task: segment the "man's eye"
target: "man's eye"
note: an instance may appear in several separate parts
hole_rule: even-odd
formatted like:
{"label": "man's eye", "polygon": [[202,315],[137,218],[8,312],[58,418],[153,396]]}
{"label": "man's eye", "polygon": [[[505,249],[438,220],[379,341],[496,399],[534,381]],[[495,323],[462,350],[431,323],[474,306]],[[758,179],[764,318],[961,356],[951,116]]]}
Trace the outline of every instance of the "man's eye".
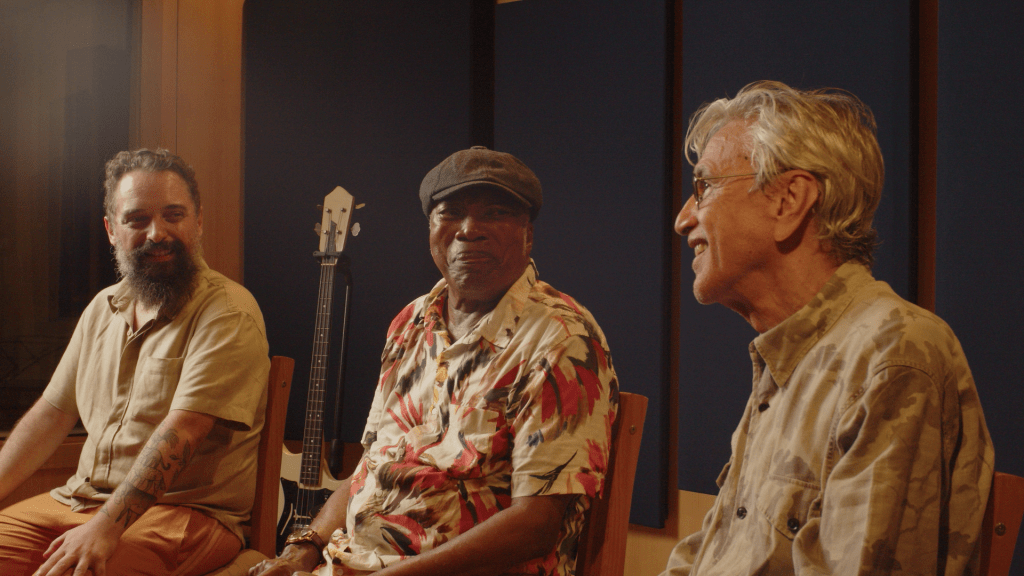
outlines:
{"label": "man's eye", "polygon": [[487,216],[491,218],[506,218],[511,217],[515,213],[513,209],[509,207],[505,206],[493,206],[486,212]]}

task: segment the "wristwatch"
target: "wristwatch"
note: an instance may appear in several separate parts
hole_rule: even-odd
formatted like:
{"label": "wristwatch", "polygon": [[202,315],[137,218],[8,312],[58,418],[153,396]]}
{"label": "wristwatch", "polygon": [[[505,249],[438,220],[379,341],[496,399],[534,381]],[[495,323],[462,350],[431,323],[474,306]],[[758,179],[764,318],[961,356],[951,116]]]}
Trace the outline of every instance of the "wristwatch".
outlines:
{"label": "wristwatch", "polygon": [[322,554],[325,544],[323,540],[315,530],[308,528],[294,532],[287,537],[285,541],[286,545],[292,545],[306,543],[314,545],[317,550],[318,554]]}

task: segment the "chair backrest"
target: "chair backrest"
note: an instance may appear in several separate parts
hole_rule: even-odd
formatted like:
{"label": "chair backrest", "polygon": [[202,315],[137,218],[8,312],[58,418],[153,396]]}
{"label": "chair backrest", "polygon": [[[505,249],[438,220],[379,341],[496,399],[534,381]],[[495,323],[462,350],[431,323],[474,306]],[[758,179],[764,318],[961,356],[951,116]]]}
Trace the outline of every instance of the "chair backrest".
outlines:
{"label": "chair backrest", "polygon": [[294,359],[275,355],[271,360],[268,385],[268,394],[264,425],[258,448],[258,462],[255,497],[251,517],[251,526],[249,548],[254,549],[272,558],[276,555],[276,530],[284,431],[291,383],[294,366]]}
{"label": "chair backrest", "polygon": [[981,540],[981,574],[985,576],[1007,576],[1010,570],[1021,521],[1024,516],[1024,478],[1005,473],[995,472],[982,529]]}
{"label": "chair backrest", "polygon": [[622,576],[624,569],[627,537],[632,494],[648,399],[641,395],[622,392],[619,399],[619,409],[613,430],[609,467],[602,496],[591,503],[577,555],[577,566],[576,573],[582,576]]}

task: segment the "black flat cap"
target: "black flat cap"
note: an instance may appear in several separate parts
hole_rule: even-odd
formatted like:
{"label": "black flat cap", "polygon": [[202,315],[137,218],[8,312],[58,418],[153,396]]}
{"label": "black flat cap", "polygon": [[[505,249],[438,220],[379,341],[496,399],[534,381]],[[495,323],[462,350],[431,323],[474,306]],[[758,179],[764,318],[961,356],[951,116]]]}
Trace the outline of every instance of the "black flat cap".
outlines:
{"label": "black flat cap", "polygon": [[540,182],[533,172],[522,162],[510,154],[490,150],[482,146],[475,146],[470,149],[457,152],[447,158],[429,172],[422,181],[419,194],[424,214],[428,216],[434,204],[460,190],[474,186],[492,187],[511,193],[529,208],[531,221],[537,216],[543,200]]}

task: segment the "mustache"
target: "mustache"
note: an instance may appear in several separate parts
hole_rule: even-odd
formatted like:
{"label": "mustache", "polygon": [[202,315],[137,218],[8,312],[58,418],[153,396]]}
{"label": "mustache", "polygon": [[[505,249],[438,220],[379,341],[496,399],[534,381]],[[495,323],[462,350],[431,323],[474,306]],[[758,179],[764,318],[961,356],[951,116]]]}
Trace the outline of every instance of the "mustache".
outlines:
{"label": "mustache", "polygon": [[140,262],[144,256],[153,251],[166,251],[180,257],[186,254],[186,247],[182,241],[175,239],[168,239],[161,242],[155,242],[147,239],[143,244],[136,248],[132,249],[129,253],[132,259],[136,262]]}

